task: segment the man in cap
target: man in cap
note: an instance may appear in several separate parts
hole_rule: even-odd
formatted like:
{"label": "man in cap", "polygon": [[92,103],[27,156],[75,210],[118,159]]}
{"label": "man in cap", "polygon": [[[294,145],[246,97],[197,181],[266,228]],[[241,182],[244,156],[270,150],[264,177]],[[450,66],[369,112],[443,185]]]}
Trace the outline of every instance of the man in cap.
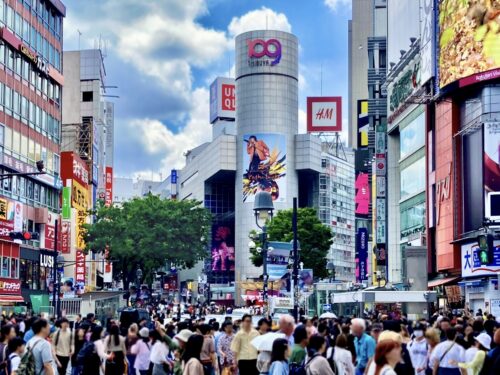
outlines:
{"label": "man in cap", "polygon": [[161,336],[164,342],[168,345],[169,349],[176,352],[174,367],[173,371],[174,375],[182,375],[182,356],[185,349],[185,346],[188,340],[194,333],[188,329],[183,329],[174,337],[176,341],[172,340],[165,332],[163,328],[159,322],[155,322],[155,327],[157,331]]}
{"label": "man in cap", "polygon": [[426,328],[423,324],[417,324],[413,332],[413,337],[412,341],[407,345],[412,364],[415,370],[415,375],[425,375],[427,367],[429,347],[424,335]]}

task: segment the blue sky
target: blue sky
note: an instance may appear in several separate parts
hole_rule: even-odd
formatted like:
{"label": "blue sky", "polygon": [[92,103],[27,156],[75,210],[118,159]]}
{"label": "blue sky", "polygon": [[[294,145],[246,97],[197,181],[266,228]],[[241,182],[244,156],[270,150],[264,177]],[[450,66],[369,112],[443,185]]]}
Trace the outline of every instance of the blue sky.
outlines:
{"label": "blue sky", "polygon": [[107,92],[121,97],[115,101],[115,175],[150,178],[168,175],[170,169],[183,167],[184,162],[182,153],[210,139],[211,130],[208,118],[208,86],[217,75],[228,75],[233,68],[234,36],[243,31],[266,28],[266,19],[268,28],[289,31],[298,36],[300,44],[300,68],[299,129],[305,129],[305,102],[307,96],[320,95],[322,69],[323,95],[341,95],[343,99],[344,130],[347,126],[347,23],[351,15],[351,1],[347,0],[136,0],[65,0],[67,15],[64,27],[65,50],[78,50],[79,32],[81,49],[95,48],[99,39],[106,45],[107,84],[119,87]]}

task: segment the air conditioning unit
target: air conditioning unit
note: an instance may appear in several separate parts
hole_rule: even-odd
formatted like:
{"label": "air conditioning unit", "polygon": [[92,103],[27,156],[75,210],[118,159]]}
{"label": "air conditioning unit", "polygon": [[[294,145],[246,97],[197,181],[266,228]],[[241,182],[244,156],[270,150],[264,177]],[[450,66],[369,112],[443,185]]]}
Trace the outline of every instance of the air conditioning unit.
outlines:
{"label": "air conditioning unit", "polygon": [[486,201],[486,219],[497,222],[500,222],[500,192],[491,192],[487,194]]}

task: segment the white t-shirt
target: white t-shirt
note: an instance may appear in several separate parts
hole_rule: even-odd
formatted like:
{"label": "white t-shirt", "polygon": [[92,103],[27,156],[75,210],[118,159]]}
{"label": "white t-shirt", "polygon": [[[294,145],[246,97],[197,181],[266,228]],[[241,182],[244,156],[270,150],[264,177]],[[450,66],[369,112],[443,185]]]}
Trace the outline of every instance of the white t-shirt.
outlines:
{"label": "white t-shirt", "polygon": [[[381,370],[379,373],[379,375],[397,375],[393,368],[390,366],[386,364]],[[367,374],[368,375],[375,375],[376,367],[376,365],[374,361],[373,360],[370,364]]]}
{"label": "white t-shirt", "polygon": [[151,362],[155,364],[162,364],[166,362],[168,357],[169,351],[168,347],[162,342],[161,341],[157,341],[153,346],[151,350],[150,359]]}
{"label": "white t-shirt", "polygon": [[[426,340],[424,339],[420,341],[412,340],[407,346],[411,360],[413,366],[415,370],[415,375],[425,375],[425,370],[427,366],[428,356],[428,350],[429,348]],[[422,371],[417,372],[417,368],[422,368]]]}
{"label": "white t-shirt", "polygon": [[[437,345],[432,352],[430,359],[431,369],[435,363],[440,362],[437,366],[444,368],[458,368],[458,365],[449,363],[451,362],[449,361],[464,362],[465,358],[465,351],[462,346],[454,342],[448,340]],[[446,355],[443,354],[447,351]]]}
{"label": "white t-shirt", "polygon": [[9,355],[10,363],[10,370],[13,371],[17,371],[21,361],[21,357],[16,353],[13,353]]}
{"label": "white t-shirt", "polygon": [[[338,375],[355,375],[355,368],[352,361],[352,356],[351,352],[345,349],[338,347],[334,347],[334,360],[337,366],[338,370]],[[331,358],[331,352],[332,348],[328,348],[326,358]]]}

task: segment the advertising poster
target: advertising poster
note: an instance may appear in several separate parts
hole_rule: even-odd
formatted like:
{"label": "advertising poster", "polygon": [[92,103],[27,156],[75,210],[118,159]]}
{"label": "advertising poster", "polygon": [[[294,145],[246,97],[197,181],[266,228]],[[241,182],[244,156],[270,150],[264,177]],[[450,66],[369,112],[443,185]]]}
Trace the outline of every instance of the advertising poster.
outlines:
{"label": "advertising poster", "polygon": [[355,214],[368,215],[369,211],[370,196],[369,181],[368,174],[366,173],[360,172],[357,177],[355,183],[355,188],[356,192],[355,199]]}
{"label": "advertising poster", "polygon": [[485,193],[494,192],[500,192],[500,122],[488,122],[484,124],[484,177]]}
{"label": "advertising poster", "polygon": [[85,285],[86,273],[86,258],[85,254],[81,251],[77,251],[76,254],[75,275],[75,281],[80,290],[84,288],[81,287]]}
{"label": "advertising poster", "polygon": [[258,191],[267,191],[271,193],[274,201],[279,202],[286,202],[286,136],[282,134],[271,133],[244,134],[243,141],[243,161],[244,165],[243,184],[243,202],[253,203],[255,195]]}
{"label": "advertising poster", "polygon": [[45,249],[47,249],[54,250],[55,240],[55,231],[56,219],[58,219],[58,215],[54,213],[49,211],[48,216],[48,221],[45,225],[44,237],[45,241]]}
{"label": "advertising poster", "polygon": [[105,169],[105,206],[109,207],[112,203],[113,195],[113,168],[107,166]]}
{"label": "advertising poster", "polygon": [[358,100],[357,105],[357,114],[358,120],[357,118],[358,136],[358,147],[367,147],[368,145],[369,118],[368,115],[368,100]]}
{"label": "advertising poster", "polygon": [[62,220],[61,225],[61,251],[63,254],[67,254],[71,253],[71,221],[66,220]]}
{"label": "advertising poster", "polygon": [[[500,37],[498,19],[498,2],[489,0],[464,1],[450,0],[439,0],[439,66],[440,88],[461,79],[460,86],[500,77]],[[471,79],[461,80],[466,77]]]}
{"label": "advertising poster", "polygon": [[301,292],[306,292],[313,289],[313,270],[311,269],[304,269],[299,271],[299,278],[298,285]]}
{"label": "advertising poster", "polygon": [[494,247],[493,252],[493,263],[486,265],[482,265],[479,256],[479,244],[475,242],[463,245],[462,244],[461,251],[462,277],[466,277],[490,275],[497,275],[500,271],[500,241],[494,241],[493,244]]}
{"label": "advertising poster", "polygon": [[86,224],[87,220],[87,216],[86,211],[82,211],[80,209],[77,213],[75,229],[76,243],[76,248],[79,250],[84,250],[86,245],[85,244],[85,239],[86,231],[83,225]]}
{"label": "advertising poster", "polygon": [[62,218],[65,219],[71,219],[71,188],[69,187],[63,187],[62,192]]}
{"label": "advertising poster", "polygon": [[217,224],[212,227],[211,268],[212,271],[219,272],[234,271],[235,267],[234,224]]}
{"label": "advertising poster", "polygon": [[356,250],[357,256],[357,265],[358,269],[356,273],[357,275],[357,281],[360,282],[367,280],[367,276],[368,252],[368,233],[367,228],[359,228],[357,234],[356,244],[357,248]]}

